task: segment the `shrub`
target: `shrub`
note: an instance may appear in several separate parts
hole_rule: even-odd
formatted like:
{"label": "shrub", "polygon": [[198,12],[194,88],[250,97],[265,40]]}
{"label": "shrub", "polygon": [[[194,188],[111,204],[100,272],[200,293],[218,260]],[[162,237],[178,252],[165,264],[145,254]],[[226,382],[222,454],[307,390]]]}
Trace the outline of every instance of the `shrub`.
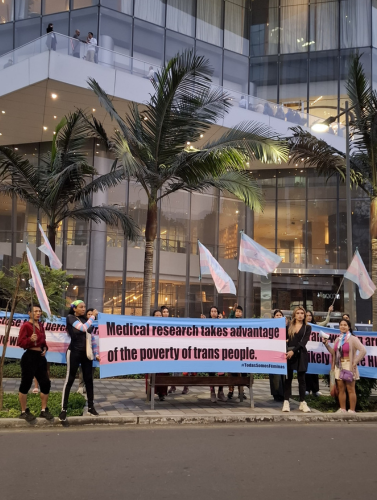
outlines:
{"label": "shrub", "polygon": [[[12,418],[19,416],[21,409],[17,394],[4,393],[4,411],[0,411],[0,418]],[[69,397],[68,403],[67,416],[81,416],[86,403],[86,398],[77,393],[71,393]],[[48,405],[49,411],[56,417],[58,416],[61,410],[61,398],[62,396],[60,392],[52,392],[49,396]],[[27,397],[27,404],[32,414],[39,416],[41,409],[41,400],[39,395],[30,393]]]}

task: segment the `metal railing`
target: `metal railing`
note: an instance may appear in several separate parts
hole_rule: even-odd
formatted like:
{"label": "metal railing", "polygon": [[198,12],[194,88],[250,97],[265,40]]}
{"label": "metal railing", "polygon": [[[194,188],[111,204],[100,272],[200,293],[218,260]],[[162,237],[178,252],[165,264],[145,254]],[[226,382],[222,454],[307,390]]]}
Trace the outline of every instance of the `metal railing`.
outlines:
{"label": "metal railing", "polygon": [[[144,79],[155,80],[155,73],[160,69],[158,65],[98,46],[91,46],[81,40],[73,38],[57,33],[43,35],[43,36],[10,52],[0,56],[0,70],[20,63],[31,57],[44,52],[51,51],[73,57],[94,64],[122,71]],[[283,105],[264,100],[254,96],[219,86],[213,85],[214,88],[222,89],[227,94],[232,105],[245,111],[245,120],[249,119],[246,112],[251,111],[287,122],[287,126],[301,125],[310,128],[315,123],[323,119]],[[333,125],[328,134],[336,135],[340,137],[345,137],[345,128],[339,123]]]}

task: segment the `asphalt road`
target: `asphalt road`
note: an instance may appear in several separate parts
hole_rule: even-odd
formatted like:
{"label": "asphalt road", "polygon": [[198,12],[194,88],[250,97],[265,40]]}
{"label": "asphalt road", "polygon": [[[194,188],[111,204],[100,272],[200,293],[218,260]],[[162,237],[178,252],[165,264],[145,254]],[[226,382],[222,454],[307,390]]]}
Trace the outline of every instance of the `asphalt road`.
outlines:
{"label": "asphalt road", "polygon": [[178,500],[283,500],[287,499],[322,500],[355,500],[376,498],[377,484],[376,466],[377,450],[376,446],[377,424],[345,424],[327,425],[267,425],[196,427],[162,427],[67,429],[44,431],[35,430],[0,432],[0,500],[30,499],[47,500],[125,500],[173,499]]}

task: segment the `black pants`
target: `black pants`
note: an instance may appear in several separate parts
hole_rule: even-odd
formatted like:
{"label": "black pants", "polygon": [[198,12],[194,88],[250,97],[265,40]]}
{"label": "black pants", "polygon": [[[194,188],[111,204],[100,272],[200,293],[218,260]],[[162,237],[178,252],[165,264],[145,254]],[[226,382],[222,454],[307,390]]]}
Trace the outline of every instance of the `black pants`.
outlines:
{"label": "black pants", "polygon": [[270,387],[271,395],[277,400],[283,400],[284,398],[285,375],[282,375],[270,374],[269,377],[270,383]]}
{"label": "black pants", "polygon": [[[223,386],[219,386],[218,391],[218,392],[222,392],[223,390]],[[210,374],[209,372],[209,376],[216,376],[216,373],[215,372],[211,372]],[[215,390],[214,386],[212,386],[210,387],[211,391],[214,391]]]}
{"label": "black pants", "polygon": [[32,386],[34,376],[37,380],[42,394],[49,394],[50,390],[51,384],[47,371],[47,362],[45,356],[42,356],[40,351],[26,350],[21,359],[21,382],[19,388],[19,392],[23,394],[27,394]]}
{"label": "black pants", "polygon": [[85,351],[78,351],[67,349],[67,372],[62,394],[62,408],[66,410],[68,405],[68,400],[71,388],[74,382],[76,374],[80,364],[82,369],[83,377],[87,393],[88,404],[88,408],[92,408],[94,404],[93,376],[92,371],[92,361],[87,358]]}
{"label": "black pants", "polygon": [[315,394],[320,391],[319,390],[319,379],[318,374],[306,374],[305,378],[306,386],[306,391],[311,392]]}
{"label": "black pants", "polygon": [[[305,390],[306,392],[305,376],[306,372],[298,372],[297,375],[299,387],[299,396],[300,402],[306,401],[305,400]],[[293,371],[288,368],[287,377],[285,381],[284,392],[284,400],[289,401],[290,395],[291,397],[291,392],[293,376]]]}

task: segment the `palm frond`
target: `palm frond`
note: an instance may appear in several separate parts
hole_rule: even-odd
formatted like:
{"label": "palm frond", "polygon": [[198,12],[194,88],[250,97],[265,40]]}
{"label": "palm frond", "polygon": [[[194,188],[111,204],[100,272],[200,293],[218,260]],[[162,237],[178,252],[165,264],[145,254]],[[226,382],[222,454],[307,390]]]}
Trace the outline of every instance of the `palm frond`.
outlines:
{"label": "palm frond", "polygon": [[31,196],[29,197],[37,196],[40,187],[41,179],[37,167],[30,163],[29,160],[16,153],[13,149],[5,146],[0,146],[0,181],[1,183],[9,181],[16,185],[20,193],[24,191],[24,195]]}

